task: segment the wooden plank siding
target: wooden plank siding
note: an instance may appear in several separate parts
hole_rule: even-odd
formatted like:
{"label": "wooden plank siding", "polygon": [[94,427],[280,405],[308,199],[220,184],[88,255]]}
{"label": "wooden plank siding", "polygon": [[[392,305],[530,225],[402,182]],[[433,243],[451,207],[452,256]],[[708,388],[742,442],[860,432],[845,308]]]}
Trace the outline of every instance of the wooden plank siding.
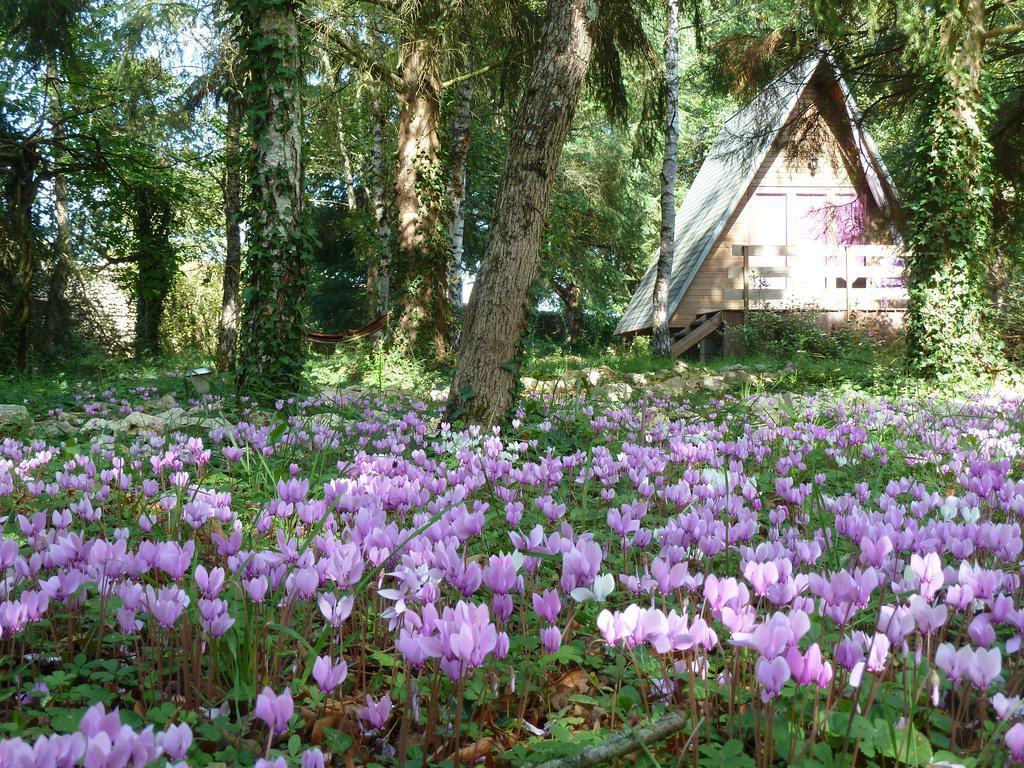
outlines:
{"label": "wooden plank siding", "polygon": [[[871,196],[848,123],[833,113],[842,106],[825,81],[812,82],[801,97],[793,117],[783,129],[727,223],[718,240],[689,285],[669,324],[679,329],[689,326],[699,315],[724,310],[743,310],[744,246],[756,246],[747,249],[748,269],[759,268],[764,285],[749,285],[750,308],[779,308],[805,302],[816,277],[813,271],[828,272],[843,271],[836,246],[836,223],[830,225],[829,243],[794,245],[798,237],[794,221],[794,195],[824,195],[829,204],[854,198],[860,201],[867,224],[864,234],[867,244],[890,245],[888,225]],[[864,288],[850,289],[857,309],[895,309],[906,290],[880,281],[901,276],[890,260],[887,275],[879,274],[887,269],[873,262],[870,245],[862,245],[863,257],[867,263],[856,268],[857,277],[867,277],[867,267],[878,267]],[[758,193],[787,195],[787,247],[774,248],[756,243],[755,220],[752,201]],[[821,282],[821,310],[831,310],[847,308],[845,288],[838,288],[832,273],[832,283]],[[816,168],[812,171],[811,157],[816,157]],[[889,254],[891,246],[877,251]]]}

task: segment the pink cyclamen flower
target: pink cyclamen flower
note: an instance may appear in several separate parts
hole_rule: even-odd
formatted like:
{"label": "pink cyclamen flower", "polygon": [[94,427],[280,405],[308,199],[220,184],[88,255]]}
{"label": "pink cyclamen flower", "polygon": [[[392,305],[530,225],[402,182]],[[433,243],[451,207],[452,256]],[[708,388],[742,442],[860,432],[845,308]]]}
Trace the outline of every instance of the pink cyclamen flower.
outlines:
{"label": "pink cyclamen flower", "polygon": [[998,677],[1001,671],[1001,651],[997,648],[988,649],[978,648],[973,652],[973,657],[968,665],[967,673],[974,685],[984,690]]}
{"label": "pink cyclamen flower", "polygon": [[359,717],[377,730],[383,729],[389,720],[392,707],[392,701],[389,695],[384,695],[380,700],[375,700],[367,694],[366,698],[367,706],[361,709],[359,713]]}
{"label": "pink cyclamen flower", "polygon": [[932,600],[945,581],[940,558],[936,552],[929,552],[923,557],[914,553],[911,558],[911,572],[918,578],[920,594],[928,601]]}
{"label": "pink cyclamen flower", "polygon": [[1006,697],[1002,692],[998,692],[991,698],[991,702],[995,710],[999,720],[1006,720],[1011,718],[1018,714],[1021,710],[1022,700],[1020,696]]}
{"label": "pink cyclamen flower", "polygon": [[328,656],[319,656],[314,664],[312,671],[313,676],[322,692],[326,694],[330,694],[341,685],[347,676],[347,663],[343,660],[335,662]]}
{"label": "pink cyclamen flower", "polygon": [[301,768],[325,768],[325,755],[320,749],[314,747],[303,752],[300,759]]}
{"label": "pink cyclamen flower", "polygon": [[258,697],[254,711],[255,715],[265,723],[275,735],[283,733],[288,730],[288,723],[294,711],[294,703],[289,689],[278,695],[269,687],[265,687]]}
{"label": "pink cyclamen flower", "polygon": [[338,598],[333,594],[328,593],[320,596],[318,600],[318,606],[322,614],[334,628],[338,628],[350,616],[354,603],[354,596],[350,596]]}
{"label": "pink cyclamen flower", "polygon": [[550,626],[540,630],[541,645],[547,653],[555,653],[559,648],[561,644],[561,632],[556,626]]}
{"label": "pink cyclamen flower", "polygon": [[784,658],[780,656],[770,660],[763,657],[759,659],[756,665],[757,680],[762,684],[762,700],[767,703],[777,695],[785,683],[791,676],[790,666]]}
{"label": "pink cyclamen flower", "polygon": [[156,738],[158,746],[162,747],[165,754],[170,760],[183,760],[192,744],[193,736],[191,729],[186,723],[168,725],[165,732],[157,734]]}
{"label": "pink cyclamen flower", "polygon": [[535,592],[532,596],[532,602],[534,611],[539,617],[548,622],[552,623],[556,620],[561,608],[558,590],[551,589],[539,594]]}
{"label": "pink cyclamen flower", "polygon": [[1012,759],[1016,761],[1024,761],[1024,724],[1018,723],[1009,729],[1005,736],[1005,742],[1010,752]]}

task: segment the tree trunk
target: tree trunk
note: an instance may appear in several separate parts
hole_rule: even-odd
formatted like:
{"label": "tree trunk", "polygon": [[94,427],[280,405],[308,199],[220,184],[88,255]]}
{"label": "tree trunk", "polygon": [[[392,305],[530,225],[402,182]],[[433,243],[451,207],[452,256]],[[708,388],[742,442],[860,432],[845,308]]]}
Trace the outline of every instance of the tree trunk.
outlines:
{"label": "tree trunk", "polygon": [[452,134],[451,163],[448,192],[451,215],[450,224],[449,296],[453,306],[461,306],[462,300],[461,272],[463,265],[467,160],[471,136],[472,85],[468,79],[458,83],[457,94],[457,103]]}
{"label": "tree trunk", "polygon": [[398,221],[398,242],[405,282],[402,298],[402,317],[400,325],[415,352],[440,359],[446,355],[447,331],[447,249],[440,234],[443,185],[440,166],[438,133],[440,81],[437,62],[428,39],[420,38],[402,42],[400,53],[400,75],[403,85],[399,93],[398,159],[396,173],[396,201]]}
{"label": "tree trunk", "polygon": [[447,409],[448,418],[462,417],[469,423],[492,424],[504,419],[512,409],[518,374],[517,361],[526,320],[529,289],[537,274],[541,242],[559,160],[579,99],[592,48],[588,17],[591,4],[586,0],[549,0],[538,52],[514,123],[494,210],[494,216],[480,274],[469,303]]}
{"label": "tree trunk", "polygon": [[931,109],[927,133],[929,143],[919,162],[917,188],[912,196],[908,260],[909,288],[907,331],[909,362],[915,371],[927,377],[949,377],[975,371],[986,363],[996,362],[999,352],[995,336],[986,332],[988,300],[984,286],[991,257],[992,149],[985,130],[982,87],[986,33],[984,0],[961,0],[957,10],[950,11],[943,23],[942,42],[946,60],[933,77],[939,94]]}
{"label": "tree trunk", "polygon": [[553,282],[555,291],[563,303],[565,310],[566,333],[567,341],[571,344],[575,344],[581,337],[583,330],[583,317],[581,301],[581,292],[579,286],[574,283],[570,283],[564,286]]}
{"label": "tree trunk", "polygon": [[383,158],[383,134],[386,123],[386,115],[378,98],[373,101],[372,111],[374,119],[373,130],[373,158],[372,162],[374,215],[378,238],[378,256],[372,297],[375,301],[374,317],[385,314],[389,311],[390,299],[391,242],[392,233],[390,222],[387,215]]}
{"label": "tree trunk", "polygon": [[665,142],[661,178],[661,219],[658,266],[653,291],[653,350],[656,355],[666,357],[671,355],[671,338],[669,328],[669,286],[673,271],[675,219],[676,210],[675,191],[678,163],[679,112],[678,107],[679,76],[678,71],[678,0],[667,0],[665,49],[664,53],[666,77],[666,101],[664,129]]}
{"label": "tree trunk", "polygon": [[239,388],[278,393],[294,390],[300,382],[305,351],[303,303],[312,236],[306,221],[302,154],[301,71],[300,45],[296,3],[271,0],[237,0],[246,21],[242,51],[249,71],[260,75],[251,79],[247,92],[250,145],[248,162],[250,195],[246,274],[248,287],[243,315],[239,379]]}
{"label": "tree trunk", "polygon": [[139,358],[160,356],[160,329],[166,297],[169,293],[173,272],[174,257],[170,239],[172,211],[169,201],[159,198],[151,189],[141,188],[135,191],[135,213],[134,232],[136,243],[135,261],[137,269],[135,292],[136,305],[135,352]]}
{"label": "tree trunk", "polygon": [[31,308],[32,283],[36,272],[34,237],[32,229],[32,211],[39,187],[39,180],[35,172],[42,159],[33,145],[25,144],[16,148],[10,163],[9,175],[5,191],[8,203],[9,227],[14,257],[16,287],[13,311],[15,334],[15,365],[18,371],[26,371],[30,344]]}
{"label": "tree trunk", "polygon": [[[53,359],[60,355],[62,345],[66,340],[70,322],[70,310],[67,298],[67,287],[72,273],[71,250],[71,235],[66,178],[58,168],[53,171],[54,199],[54,218],[57,234],[53,249],[53,261],[48,284],[45,322],[46,332],[45,336],[48,356]],[[47,65],[47,76],[50,92],[50,125],[56,154],[59,159],[63,154],[64,133],[60,91],[55,62],[51,59]]]}
{"label": "tree trunk", "polygon": [[357,206],[355,183],[353,168],[345,139],[342,118],[342,111],[339,104],[338,115],[338,139],[339,149],[342,161],[342,169],[343,175],[346,185],[346,201],[347,207],[350,211],[354,211]]}
{"label": "tree trunk", "polygon": [[222,288],[222,304],[217,347],[217,364],[219,371],[235,370],[240,314],[241,233],[240,228],[241,206],[241,176],[240,133],[243,111],[240,94],[230,90],[226,98],[227,114],[225,144],[225,169],[223,199],[226,245],[226,250]]}

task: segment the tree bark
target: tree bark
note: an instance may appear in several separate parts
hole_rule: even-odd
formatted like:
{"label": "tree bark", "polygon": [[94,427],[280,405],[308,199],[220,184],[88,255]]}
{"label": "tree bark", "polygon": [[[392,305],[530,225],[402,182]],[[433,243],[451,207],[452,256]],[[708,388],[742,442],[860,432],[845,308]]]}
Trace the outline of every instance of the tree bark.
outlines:
{"label": "tree bark", "polygon": [[567,341],[571,344],[575,344],[581,336],[583,331],[583,316],[580,298],[581,294],[580,287],[574,283],[563,285],[552,281],[555,291],[563,303],[565,310],[566,332]]}
{"label": "tree bark", "polygon": [[457,85],[457,103],[452,132],[451,167],[449,179],[450,232],[449,293],[452,306],[461,306],[462,302],[461,272],[463,265],[467,161],[471,137],[472,84],[470,80],[464,80]]}
{"label": "tree bark", "polygon": [[480,274],[469,303],[447,409],[448,418],[462,417],[469,423],[489,425],[504,419],[511,412],[518,373],[517,357],[526,320],[529,289],[537,274],[541,242],[559,159],[580,97],[592,49],[588,15],[593,6],[585,0],[549,0],[538,52],[513,127],[494,210],[491,231]]}
{"label": "tree bark", "polygon": [[16,148],[9,162],[10,168],[5,190],[8,205],[9,227],[14,257],[16,286],[13,313],[13,325],[15,329],[15,366],[20,371],[26,371],[30,344],[30,329],[32,316],[31,301],[31,289],[36,270],[34,234],[32,230],[32,211],[38,192],[40,180],[36,172],[42,159],[33,144],[22,144]]}
{"label": "tree bark", "polygon": [[135,350],[136,358],[157,357],[160,353],[160,329],[165,301],[173,275],[173,252],[170,240],[172,209],[168,201],[159,197],[150,189],[144,187],[136,190],[134,232],[136,243],[135,263],[137,268],[135,291],[136,307]]}
{"label": "tree bark", "polygon": [[346,201],[347,207],[350,211],[354,211],[357,206],[355,183],[353,168],[345,139],[342,118],[342,111],[339,104],[338,117],[338,137],[339,149],[342,161],[342,170],[346,185]]}
{"label": "tree bark", "polygon": [[254,108],[248,111],[251,144],[249,152],[250,203],[247,236],[247,290],[243,317],[239,387],[277,392],[291,391],[300,383],[305,350],[303,310],[311,237],[305,217],[304,171],[302,157],[301,65],[299,33],[296,3],[262,0],[240,4],[248,18],[248,38],[242,47],[251,71],[270,73],[251,81],[248,101]]}
{"label": "tree bark", "polygon": [[383,134],[387,119],[379,98],[373,101],[372,111],[374,119],[373,130],[373,158],[372,163],[374,216],[378,238],[378,256],[372,297],[375,301],[374,317],[385,314],[389,311],[390,301],[391,241],[392,234],[391,226],[387,213],[383,158]]}
{"label": "tree bark", "polygon": [[438,63],[427,38],[420,36],[402,42],[400,53],[400,75],[403,85],[399,91],[400,107],[398,131],[398,154],[396,174],[396,201],[398,224],[398,245],[406,278],[402,299],[402,316],[400,326],[415,352],[440,359],[445,356],[447,340],[447,249],[439,233],[443,194],[438,139],[440,82]]}
{"label": "tree bark", "polygon": [[225,140],[225,169],[223,199],[226,245],[226,250],[222,288],[222,304],[217,347],[217,366],[220,371],[235,370],[240,314],[241,242],[240,222],[241,212],[241,175],[240,134],[243,112],[240,94],[229,90],[226,99],[227,116]]}
{"label": "tree bark", "polygon": [[666,93],[664,131],[665,144],[661,176],[661,218],[658,265],[653,291],[653,352],[659,356],[668,357],[671,353],[671,338],[669,328],[669,285],[671,281],[674,257],[676,204],[675,191],[678,163],[679,112],[678,107],[679,76],[678,69],[678,0],[667,0],[665,49]]}
{"label": "tree bark", "polygon": [[[70,322],[70,310],[67,298],[67,287],[72,273],[70,220],[66,179],[59,168],[53,170],[54,200],[54,219],[57,231],[53,249],[53,262],[49,278],[45,320],[46,332],[45,336],[48,356],[54,358],[59,356],[62,342],[66,340]],[[52,58],[47,62],[47,77],[50,93],[50,125],[56,154],[59,158],[63,154],[64,132],[60,90],[56,64]]]}

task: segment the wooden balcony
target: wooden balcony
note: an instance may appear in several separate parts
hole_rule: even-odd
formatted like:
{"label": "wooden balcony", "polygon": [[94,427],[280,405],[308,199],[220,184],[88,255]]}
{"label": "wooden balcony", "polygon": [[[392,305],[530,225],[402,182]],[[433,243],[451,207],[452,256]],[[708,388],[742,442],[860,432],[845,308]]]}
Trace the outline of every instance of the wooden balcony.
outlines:
{"label": "wooden balcony", "polygon": [[902,311],[907,305],[907,293],[903,272],[902,250],[895,246],[871,245],[832,246],[823,245],[770,246],[733,245],[733,256],[742,256],[743,266],[730,267],[727,272],[728,284],[723,290],[723,297],[729,306],[741,302],[744,310],[802,308],[849,314],[856,311]]}

